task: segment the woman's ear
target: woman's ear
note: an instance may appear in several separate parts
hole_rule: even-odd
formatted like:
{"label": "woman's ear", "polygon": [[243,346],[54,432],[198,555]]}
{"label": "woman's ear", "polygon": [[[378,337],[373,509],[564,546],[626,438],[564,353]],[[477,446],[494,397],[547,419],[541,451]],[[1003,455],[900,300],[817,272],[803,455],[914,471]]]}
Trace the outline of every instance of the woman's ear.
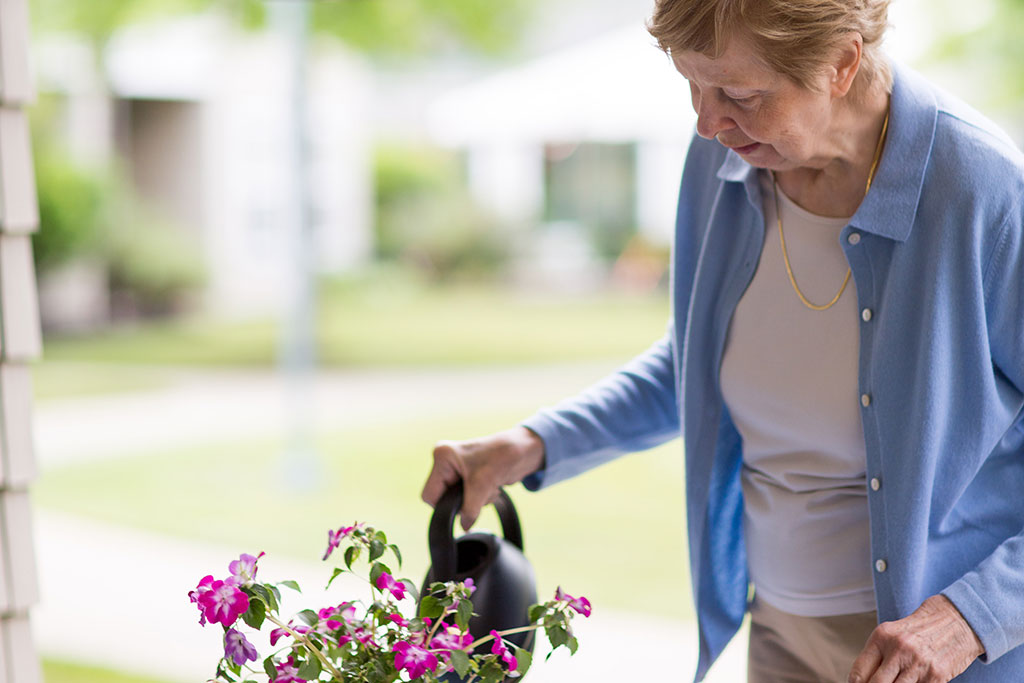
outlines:
{"label": "woman's ear", "polygon": [[837,50],[832,66],[832,72],[830,86],[830,91],[834,97],[844,97],[852,87],[860,67],[863,45],[863,39],[859,32],[850,32]]}

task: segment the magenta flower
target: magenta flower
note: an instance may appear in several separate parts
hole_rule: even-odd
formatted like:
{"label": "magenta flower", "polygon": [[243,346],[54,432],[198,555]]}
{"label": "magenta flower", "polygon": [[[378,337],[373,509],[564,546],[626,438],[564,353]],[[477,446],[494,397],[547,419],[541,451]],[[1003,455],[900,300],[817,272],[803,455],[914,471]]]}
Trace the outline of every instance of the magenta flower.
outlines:
{"label": "magenta flower", "polygon": [[447,626],[444,630],[437,634],[430,643],[430,648],[434,650],[466,650],[473,642],[473,636],[468,633],[463,633],[457,626]]}
{"label": "magenta flower", "polygon": [[[270,633],[270,643],[272,647],[276,645],[279,640],[283,637],[290,636],[289,630],[282,627],[282,628],[273,629]],[[291,620],[288,625],[292,633],[295,633],[303,635],[308,633],[312,630],[309,626],[302,624],[295,625]]]}
{"label": "magenta flower", "polygon": [[255,648],[246,638],[243,634],[234,629],[228,629],[225,634],[224,640],[225,658],[229,659],[239,666],[243,665],[248,661],[256,661],[258,658],[258,653]]}
{"label": "magenta flower", "polygon": [[344,536],[342,534],[342,528],[336,531],[328,530],[328,546],[322,559],[326,561],[330,556],[334,550],[338,548]]}
{"label": "magenta flower", "polygon": [[565,601],[572,609],[586,617],[591,615],[592,609],[590,601],[585,597],[576,598],[562,591],[561,587],[557,587],[556,592],[555,599],[559,601]]}
{"label": "magenta flower", "polygon": [[[352,619],[346,614],[345,616],[348,627],[345,632],[341,634],[338,640],[339,646],[344,646],[351,642],[356,641],[368,648],[377,648],[378,645],[374,639],[374,630]],[[353,612],[355,608],[351,608]]]}
{"label": "magenta flower", "polygon": [[189,592],[189,598],[192,603],[196,603],[200,612],[200,625],[206,626],[206,616],[199,601],[202,595],[210,590],[214,579],[212,575],[207,575],[200,581],[195,590]]}
{"label": "magenta flower", "polygon": [[378,578],[376,582],[376,587],[382,592],[386,590],[391,592],[394,597],[398,600],[404,599],[407,590],[405,585],[384,571]]}
{"label": "magenta flower", "polygon": [[510,671],[515,671],[518,665],[517,659],[506,647],[499,633],[495,630],[491,630],[490,635],[494,637],[491,653],[497,655],[505,664]]}
{"label": "magenta flower", "polygon": [[387,617],[391,622],[396,624],[402,628],[409,628],[409,622],[400,614],[394,613],[396,614],[391,614]]}
{"label": "magenta flower", "polygon": [[361,526],[361,522],[351,526],[341,527],[335,531],[328,530],[328,546],[322,559],[327,560],[335,549],[339,547],[342,540],[348,536],[355,530]]}
{"label": "magenta flower", "polygon": [[399,671],[406,670],[412,680],[419,677],[429,670],[433,672],[437,670],[438,664],[437,657],[426,649],[401,640],[394,645],[395,660],[394,665]]}
{"label": "magenta flower", "polygon": [[228,581],[237,585],[250,585],[255,579],[257,571],[257,561],[264,556],[265,552],[260,552],[258,556],[254,556],[242,553],[238,560],[232,561],[229,565],[229,571],[231,575]]}
{"label": "magenta flower", "polygon": [[295,664],[293,656],[289,656],[286,661],[275,663],[276,675],[269,683],[308,683],[306,680],[298,677],[298,670]]}
{"label": "magenta flower", "polygon": [[332,617],[338,614],[338,607],[329,607],[327,608],[323,608],[318,611],[318,616],[321,621],[324,622],[328,630],[336,630],[342,626],[342,622]]}
{"label": "magenta flower", "polygon": [[232,626],[239,617],[249,609],[249,597],[237,587],[227,582],[218,580],[209,584],[209,589],[201,593],[198,597],[198,603],[206,619],[212,623],[221,623],[226,627]]}

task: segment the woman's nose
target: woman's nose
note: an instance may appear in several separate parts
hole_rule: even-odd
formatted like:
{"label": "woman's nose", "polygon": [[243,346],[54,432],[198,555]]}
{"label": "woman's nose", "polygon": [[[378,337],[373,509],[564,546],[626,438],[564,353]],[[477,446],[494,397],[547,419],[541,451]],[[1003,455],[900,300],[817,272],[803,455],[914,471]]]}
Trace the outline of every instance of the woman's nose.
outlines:
{"label": "woman's nose", "polygon": [[699,135],[707,139],[713,139],[721,132],[735,127],[735,122],[725,114],[721,103],[715,101],[709,97],[704,96],[694,99],[695,110],[698,116],[696,129]]}

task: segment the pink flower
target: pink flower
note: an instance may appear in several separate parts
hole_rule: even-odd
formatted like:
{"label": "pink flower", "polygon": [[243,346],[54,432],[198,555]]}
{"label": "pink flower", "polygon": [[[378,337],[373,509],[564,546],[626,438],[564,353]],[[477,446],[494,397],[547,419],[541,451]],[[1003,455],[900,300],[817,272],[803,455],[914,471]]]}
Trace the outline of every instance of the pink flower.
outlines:
{"label": "pink flower", "polygon": [[[271,631],[270,636],[270,643],[272,647],[276,645],[279,640],[283,637],[290,636],[288,629],[282,628],[278,628]],[[290,621],[288,625],[291,631],[291,632],[303,635],[308,633],[312,630],[309,626],[302,624],[297,625]]]}
{"label": "pink flower", "polygon": [[328,630],[336,630],[342,626],[342,622],[332,617],[338,614],[338,607],[329,607],[327,608],[323,608],[318,611],[318,616],[320,620],[324,622]]}
{"label": "pink flower", "polygon": [[385,572],[378,577],[376,583],[376,587],[382,592],[386,590],[390,591],[394,597],[398,600],[404,599],[407,590],[404,584],[396,580],[389,574]]}
{"label": "pink flower", "polygon": [[390,614],[388,618],[391,622],[396,624],[402,628],[409,628],[409,622],[400,614]]}
{"label": "pink flower", "polygon": [[[211,584],[214,582],[213,575],[208,575],[201,579],[195,590],[189,592],[190,602],[198,604],[202,595],[210,590]],[[200,625],[206,625],[206,616],[200,603],[198,607],[200,611]]]}
{"label": "pink flower", "polygon": [[328,529],[328,545],[325,553],[322,559],[327,560],[335,549],[339,547],[342,540],[348,536],[356,529],[360,527],[362,523],[358,523],[352,526],[342,527],[334,531]]}
{"label": "pink flower", "polygon": [[345,618],[348,625],[347,632],[341,634],[338,641],[339,646],[344,646],[349,643],[356,641],[368,648],[377,648],[378,646],[374,639],[374,630],[350,618],[348,612],[354,613],[354,607],[350,607],[345,610]]}
{"label": "pink flower", "polygon": [[276,663],[275,667],[277,674],[269,683],[307,683],[306,680],[298,677],[298,670],[295,665],[294,658],[290,656],[285,662]]}
{"label": "pink flower", "polygon": [[198,595],[198,603],[206,619],[212,623],[221,623],[226,627],[232,626],[239,617],[249,609],[249,597],[236,586],[226,582],[217,580],[209,584],[209,589]]}
{"label": "pink flower", "polygon": [[492,629],[489,634],[494,637],[491,653],[497,655],[505,664],[510,671],[515,671],[518,665],[516,657],[511,654],[505,645],[499,633]]}
{"label": "pink flower", "polygon": [[250,585],[255,579],[257,571],[257,561],[264,556],[265,552],[261,552],[258,556],[254,556],[247,554],[240,555],[239,559],[231,562],[229,565],[229,571],[231,575],[230,582],[239,585]]}
{"label": "pink flower", "polygon": [[247,640],[243,634],[234,629],[228,629],[225,634],[224,640],[225,654],[225,658],[232,660],[237,665],[242,666],[248,661],[256,661],[258,658],[258,653],[252,644]]}
{"label": "pink flower", "polygon": [[419,677],[429,670],[433,672],[437,670],[438,664],[437,657],[426,649],[401,640],[393,646],[393,651],[395,655],[395,666],[399,671],[406,670],[412,680]]}
{"label": "pink flower", "polygon": [[557,587],[556,592],[555,599],[559,601],[566,601],[571,608],[585,617],[590,617],[592,610],[590,601],[585,597],[576,598],[562,591],[561,587]]}
{"label": "pink flower", "polygon": [[437,634],[430,643],[430,648],[434,650],[466,650],[473,642],[473,636],[468,633],[463,633],[458,627],[452,626],[447,626],[444,631]]}
{"label": "pink flower", "polygon": [[344,602],[336,607],[331,607],[323,608],[318,611],[318,618],[322,621],[318,628],[318,632],[324,632],[324,627],[328,631],[332,631],[341,628],[344,622],[352,622],[355,612],[355,606],[348,602]]}

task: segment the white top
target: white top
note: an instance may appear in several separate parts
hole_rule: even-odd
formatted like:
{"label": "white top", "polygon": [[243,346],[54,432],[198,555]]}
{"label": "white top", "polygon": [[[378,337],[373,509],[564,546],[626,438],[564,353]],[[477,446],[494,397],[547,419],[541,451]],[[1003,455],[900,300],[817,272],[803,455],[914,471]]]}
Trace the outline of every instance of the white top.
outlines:
{"label": "white top", "polygon": [[[759,598],[788,613],[804,616],[826,616],[875,610],[870,557],[864,438],[861,425],[858,388],[859,313],[853,279],[837,303],[827,311],[811,311],[800,302],[789,281],[782,256],[770,178],[762,172],[766,236],[758,268],[732,318],[721,370],[723,396],[743,440],[742,484],[745,503],[745,534],[751,577]],[[839,233],[849,219],[819,217],[802,209],[778,191],[790,263],[800,289],[813,304],[826,304],[838,291],[849,268],[839,243]]]}

